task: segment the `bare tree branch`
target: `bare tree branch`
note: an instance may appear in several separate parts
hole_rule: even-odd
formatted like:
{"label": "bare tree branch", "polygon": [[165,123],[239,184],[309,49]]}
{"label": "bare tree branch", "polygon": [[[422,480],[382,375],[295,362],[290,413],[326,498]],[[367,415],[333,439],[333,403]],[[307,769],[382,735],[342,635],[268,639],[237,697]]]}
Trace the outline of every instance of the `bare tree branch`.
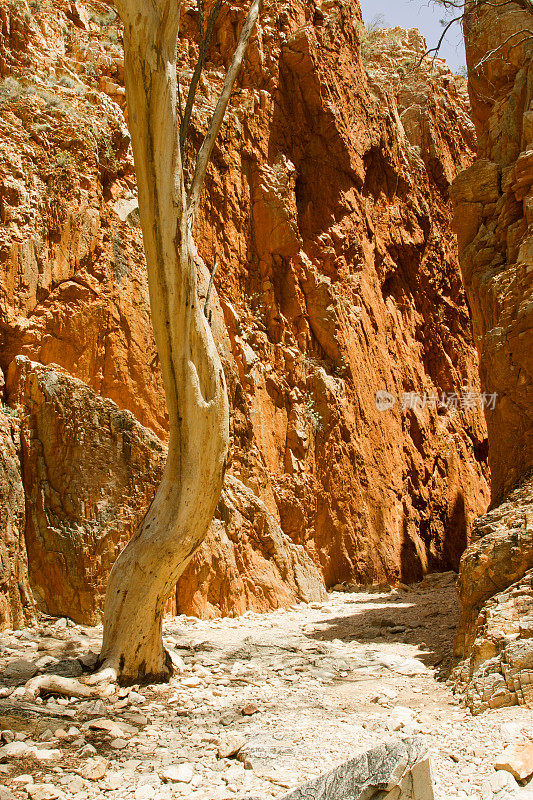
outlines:
{"label": "bare tree branch", "polygon": [[462,14],[452,19],[447,23],[442,33],[436,46],[432,48],[427,49],[425,53],[421,57],[417,65],[418,68],[422,63],[425,57],[426,57],[433,53],[434,54],[433,61],[437,56],[439,52],[443,42],[450,28],[457,22],[462,21]]}
{"label": "bare tree branch", "polygon": [[217,0],[208,21],[207,30],[205,27],[205,21],[203,4],[203,0],[198,0],[198,4],[200,20],[200,41],[198,58],[189,89],[184,113],[180,126],[180,144],[183,161],[185,159],[185,151],[189,126],[192,114],[196,92],[214,30],[215,25],[222,5],[222,0]]}
{"label": "bare tree branch", "polygon": [[[488,6],[497,8],[506,5],[517,5],[527,11],[533,12],[533,0],[502,0],[502,2],[491,2],[491,0],[475,0],[470,4],[470,8],[474,8],[480,6]],[[461,9],[464,13],[469,9],[465,0],[432,0],[433,3],[442,7],[445,8]]]}
{"label": "bare tree branch", "polygon": [[528,41],[533,41],[533,31],[528,29],[523,29],[512,34],[502,43],[492,50],[487,52],[483,57],[472,69],[477,70],[486,62],[504,48],[515,38],[524,34],[526,35],[524,39],[522,39],[509,47],[509,51]]}
{"label": "bare tree branch", "polygon": [[228,71],[206,135],[199,152],[192,182],[188,195],[188,206],[189,220],[192,228],[197,213],[202,186],[215,141],[221,126],[234,84],[241,66],[256,22],[262,6],[262,0],[253,0],[244,23],[233,59]]}
{"label": "bare tree branch", "polygon": [[[490,0],[474,0],[470,3],[465,0],[430,0],[435,5],[448,9],[460,10],[462,12],[445,23],[444,29],[436,46],[428,49],[421,57],[416,66],[420,67],[425,57],[433,54],[433,62],[438,55],[444,40],[448,32],[453,25],[466,19],[466,15],[474,9],[485,7],[499,8],[510,5],[516,5],[528,12],[533,13],[533,0],[501,0],[501,2],[493,2]],[[493,56],[509,42],[513,37],[522,33],[530,33],[525,29],[514,34],[507,40],[485,56],[473,69],[477,69],[491,57]],[[518,42],[514,47],[518,46]]]}

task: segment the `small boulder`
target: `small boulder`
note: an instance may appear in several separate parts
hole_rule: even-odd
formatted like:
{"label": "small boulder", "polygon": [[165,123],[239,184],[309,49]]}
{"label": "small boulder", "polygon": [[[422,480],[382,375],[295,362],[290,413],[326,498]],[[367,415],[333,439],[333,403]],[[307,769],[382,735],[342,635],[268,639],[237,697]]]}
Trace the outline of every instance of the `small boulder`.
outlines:
{"label": "small boulder", "polygon": [[194,768],[189,764],[183,763],[185,764],[172,765],[163,769],[160,773],[160,777],[165,781],[170,782],[190,783],[194,775]]}
{"label": "small boulder", "polygon": [[237,752],[247,743],[247,738],[243,734],[237,733],[228,733],[228,734],[221,736],[218,741],[217,753],[219,758],[229,758],[237,754]]}
{"label": "small boulder", "polygon": [[523,781],[533,775],[533,742],[513,743],[507,747],[496,761],[494,765],[496,770],[504,770],[508,772],[518,781]]}
{"label": "small boulder", "polygon": [[48,783],[35,783],[27,786],[26,790],[31,800],[55,800],[61,796],[63,793],[52,784]]}
{"label": "small boulder", "polygon": [[108,761],[104,758],[100,756],[96,756],[93,758],[89,758],[80,771],[81,776],[86,779],[94,781],[102,779],[107,772]]}
{"label": "small boulder", "polygon": [[4,670],[4,678],[10,681],[18,681],[25,682],[29,680],[37,674],[38,670],[37,666],[32,662],[22,659],[15,659],[8,663],[8,664]]}

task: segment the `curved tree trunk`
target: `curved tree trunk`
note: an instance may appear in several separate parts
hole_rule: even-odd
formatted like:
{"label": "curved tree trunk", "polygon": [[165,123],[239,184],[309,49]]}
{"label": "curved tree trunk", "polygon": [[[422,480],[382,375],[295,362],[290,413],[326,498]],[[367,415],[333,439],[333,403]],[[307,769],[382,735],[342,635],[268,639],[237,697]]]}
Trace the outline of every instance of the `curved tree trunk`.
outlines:
{"label": "curved tree trunk", "polygon": [[229,441],[229,415],[226,384],[217,350],[197,296],[194,246],[181,161],[176,99],[176,53],[180,6],[176,0],[120,0],[116,3],[124,24],[125,73],[128,110],[139,195],[139,206],[148,270],[152,319],[167,401],[170,431],[169,453],[162,483],[140,528],[116,561],[109,579],[104,610],[104,637],[100,660],[101,668],[114,670],[123,684],[167,679],[172,672],[162,642],[162,609],[175,583],[205,535],[221,492]]}

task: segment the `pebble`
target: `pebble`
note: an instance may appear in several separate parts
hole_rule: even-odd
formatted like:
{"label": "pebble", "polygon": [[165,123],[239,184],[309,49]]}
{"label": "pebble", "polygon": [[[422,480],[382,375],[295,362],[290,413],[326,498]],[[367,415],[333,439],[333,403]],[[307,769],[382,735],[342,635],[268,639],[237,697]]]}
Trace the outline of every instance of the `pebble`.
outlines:
{"label": "pebble", "polygon": [[38,748],[34,745],[19,741],[14,741],[0,748],[0,759],[11,758],[17,759],[24,758],[34,758],[38,761],[49,762],[61,759],[61,751],[54,749],[42,749]]}
{"label": "pebble", "polygon": [[181,684],[185,687],[191,688],[195,688],[201,686],[202,682],[200,678],[196,676],[184,677],[186,678],[181,679]]}
{"label": "pebble", "polygon": [[62,792],[50,783],[35,783],[27,786],[26,790],[31,800],[55,800],[61,796]]}
{"label": "pebble", "polygon": [[15,659],[10,661],[3,671],[3,677],[8,680],[24,681],[25,682],[29,680],[37,674],[38,668],[35,664],[24,659]]}
{"label": "pebble", "polygon": [[116,738],[118,739],[113,739],[110,744],[111,747],[116,750],[121,750],[125,749],[128,745],[128,741],[124,739],[120,738]]}
{"label": "pebble", "polygon": [[242,708],[240,713],[244,716],[252,716],[260,711],[257,705],[253,703],[249,703],[251,704],[248,704]]}
{"label": "pebble", "polygon": [[106,759],[100,756],[96,756],[88,759],[83,765],[80,772],[83,778],[93,781],[103,778],[107,770],[108,762]]}
{"label": "pebble", "polygon": [[189,764],[180,764],[167,767],[160,772],[160,777],[166,781],[173,782],[190,783],[194,775],[194,768]]}
{"label": "pebble", "polygon": [[217,745],[217,753],[219,758],[224,759],[235,755],[247,742],[247,738],[245,735],[238,733],[229,733],[219,738]]}
{"label": "pebble", "polygon": [[152,800],[156,795],[156,790],[154,786],[148,785],[142,785],[137,787],[134,794],[135,800]]}

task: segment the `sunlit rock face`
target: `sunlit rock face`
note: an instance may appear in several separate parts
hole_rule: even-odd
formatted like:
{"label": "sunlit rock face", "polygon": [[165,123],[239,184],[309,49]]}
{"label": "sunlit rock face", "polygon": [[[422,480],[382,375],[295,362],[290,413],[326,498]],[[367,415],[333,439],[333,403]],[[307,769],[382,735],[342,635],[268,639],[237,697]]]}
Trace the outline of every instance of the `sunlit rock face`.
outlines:
{"label": "sunlit rock face", "polygon": [[530,14],[516,8],[486,8],[471,14],[465,29],[473,116],[478,131],[479,147],[477,161],[455,181],[452,192],[455,206],[461,265],[472,314],[475,338],[480,354],[482,390],[498,396],[494,408],[487,408],[493,500],[499,501],[532,471],[533,460],[533,237],[531,233],[533,192],[533,108],[532,43],[526,34],[515,35],[530,27]]}
{"label": "sunlit rock face", "polygon": [[[419,579],[426,570],[457,567],[474,519],[488,504],[486,430],[479,392],[477,360],[451,226],[450,186],[457,173],[471,164],[475,140],[464,83],[440,61],[419,63],[425,45],[416,31],[364,32],[357,2],[266,4],[212,159],[195,234],[205,266],[198,265],[200,295],[205,298],[210,269],[218,262],[209,314],[228,377],[232,410],[232,455],[224,504],[205,543],[179,582],[177,609],[208,616],[271,608],[324,591],[313,569],[325,584]],[[6,373],[17,355],[62,369],[126,411],[164,442],[167,434],[165,402],[153,338],[123,84],[121,31],[112,11],[104,16],[89,4],[56,2],[53,12],[8,1],[0,16],[0,139],[0,365]],[[188,161],[198,149],[235,43],[245,3],[222,9],[199,89]],[[195,11],[185,4],[179,43],[179,75],[185,95],[197,52]],[[83,589],[101,600],[109,563]],[[146,492],[139,473],[134,505],[140,515]],[[376,403],[377,392],[388,392],[386,406]],[[132,529],[125,525],[118,539],[126,540]]]}
{"label": "sunlit rock face", "polygon": [[459,585],[462,615],[455,646],[457,680],[473,712],[513,704],[532,705],[533,653],[531,634],[533,606],[533,516],[531,475],[533,464],[533,222],[533,43],[527,32],[532,16],[514,4],[496,3],[470,11],[465,26],[472,114],[477,128],[479,145],[477,160],[455,180],[452,189],[461,266],[472,315],[475,340],[479,350],[482,391],[494,400],[486,406],[493,503],[490,512],[476,523],[473,542],[462,558]]}

